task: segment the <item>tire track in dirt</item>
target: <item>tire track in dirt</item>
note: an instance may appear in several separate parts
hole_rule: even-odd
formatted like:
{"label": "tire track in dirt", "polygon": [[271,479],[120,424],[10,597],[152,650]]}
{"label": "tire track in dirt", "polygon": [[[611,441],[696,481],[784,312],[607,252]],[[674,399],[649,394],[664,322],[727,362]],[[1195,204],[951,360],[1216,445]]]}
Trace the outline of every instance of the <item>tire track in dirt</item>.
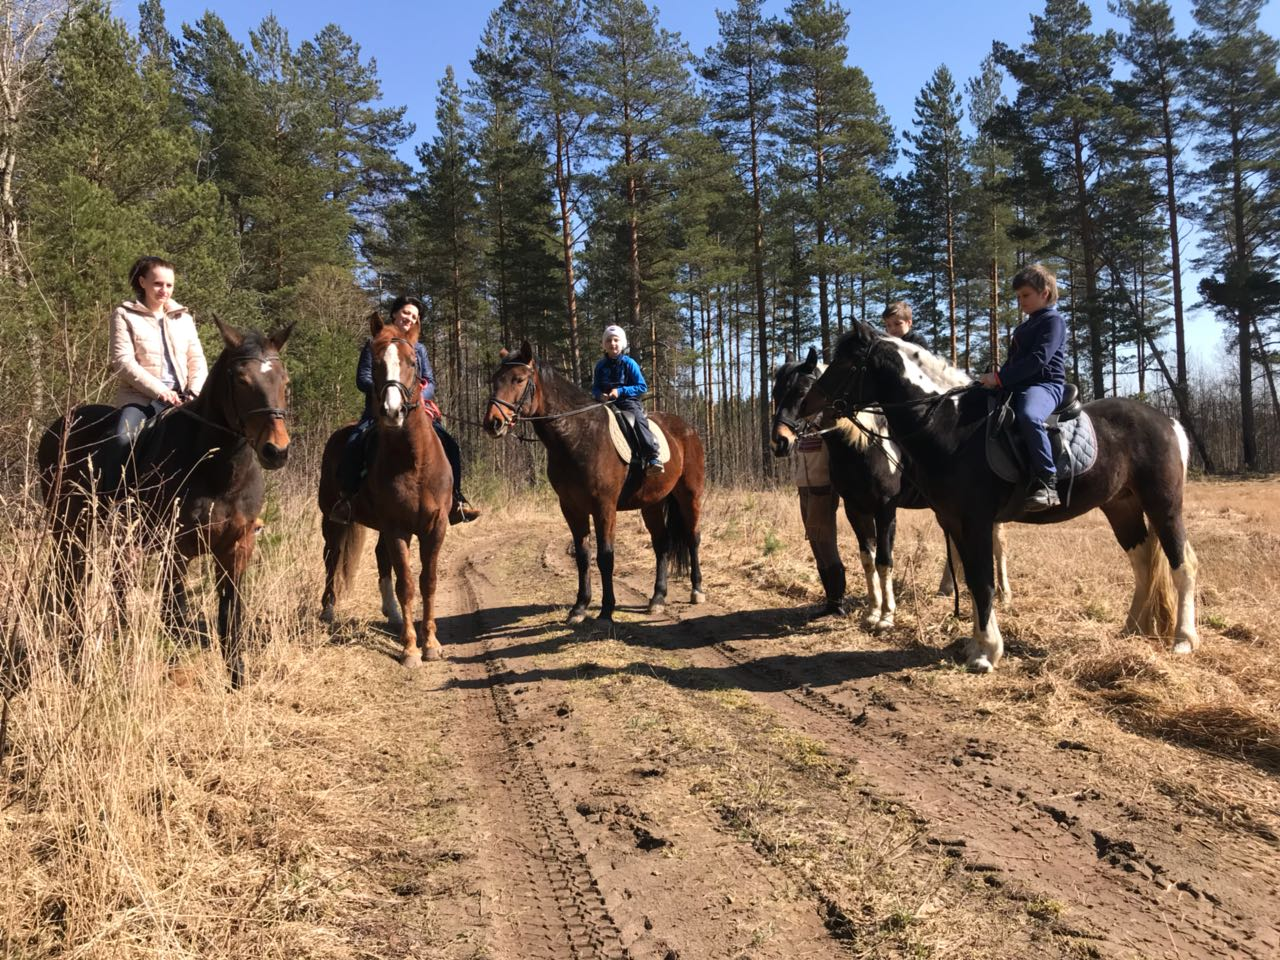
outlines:
{"label": "tire track in dirt", "polygon": [[465,715],[457,726],[464,741],[456,753],[469,765],[474,787],[472,795],[485,809],[474,813],[475,822],[494,826],[481,841],[490,870],[502,873],[490,877],[492,895],[491,918],[497,921],[496,935],[502,948],[497,956],[535,960],[621,960],[626,956],[616,927],[566,817],[552,795],[550,783],[525,736],[489,639],[498,629],[486,611],[494,597],[483,597],[465,559],[441,583],[450,585],[440,595],[442,612],[454,607],[462,635],[445,638],[453,682],[462,689]]}
{"label": "tire track in dirt", "polygon": [[[959,855],[964,867],[1022,899],[1057,899],[1071,903],[1070,916],[1059,923],[1060,933],[1087,937],[1100,948],[1152,955],[1272,957],[1278,954],[1276,850],[1255,837],[1199,827],[1200,836],[1172,836],[1140,826],[1160,811],[1145,811],[1136,798],[1109,799],[1094,788],[1083,788],[1075,766],[1086,751],[1065,747],[1074,760],[1050,762],[1014,741],[1014,729],[994,731],[999,718],[948,715],[946,705],[905,685],[886,698],[875,676],[902,668],[894,651],[886,651],[880,668],[863,662],[852,680],[829,695],[816,687],[840,683],[830,669],[806,669],[803,657],[771,657],[772,664],[725,634],[765,636],[776,632],[777,617],[728,610],[713,601],[700,607],[668,604],[668,617],[651,619],[659,646],[677,650],[697,667],[734,672],[741,686],[794,727],[856,763],[875,791],[869,801],[888,799],[904,803],[929,821],[936,843]],[[619,565],[614,588],[643,605],[649,593],[640,573]],[[543,550],[544,565],[571,581],[576,576],[556,539]],[[1108,803],[1120,811],[1121,820],[1104,810]]]}

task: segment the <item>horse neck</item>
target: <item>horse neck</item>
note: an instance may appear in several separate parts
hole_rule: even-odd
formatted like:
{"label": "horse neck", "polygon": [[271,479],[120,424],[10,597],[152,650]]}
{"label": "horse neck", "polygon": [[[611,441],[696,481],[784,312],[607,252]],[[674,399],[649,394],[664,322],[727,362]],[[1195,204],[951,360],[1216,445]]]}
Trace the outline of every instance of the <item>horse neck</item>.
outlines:
{"label": "horse neck", "polygon": [[939,399],[934,403],[918,402],[929,399],[929,394],[921,388],[908,382],[896,373],[881,369],[875,377],[875,397],[884,403],[884,415],[896,443],[913,460],[923,465],[939,461],[954,454],[962,438],[957,435],[957,402],[952,398]]}
{"label": "horse neck", "polygon": [[595,402],[591,396],[569,383],[553,376],[544,376],[539,373],[541,403],[535,416],[552,419],[540,419],[533,422],[535,433],[550,451],[560,451],[576,458],[593,450],[607,426],[603,409],[568,415]]}

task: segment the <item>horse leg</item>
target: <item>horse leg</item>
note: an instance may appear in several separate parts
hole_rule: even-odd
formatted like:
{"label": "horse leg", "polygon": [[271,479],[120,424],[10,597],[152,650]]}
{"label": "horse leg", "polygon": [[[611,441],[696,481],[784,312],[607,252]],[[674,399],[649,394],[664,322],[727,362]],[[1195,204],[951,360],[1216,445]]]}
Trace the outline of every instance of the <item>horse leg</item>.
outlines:
{"label": "horse leg", "polygon": [[590,553],[588,541],[590,533],[590,523],[588,514],[561,500],[561,509],[572,535],[574,554],[578,577],[578,589],[574,604],[566,621],[570,624],[578,624],[585,620],[587,610],[591,601],[590,564]]}
{"label": "horse leg", "polygon": [[243,645],[243,601],[240,585],[254,547],[254,534],[251,526],[247,526],[235,539],[221,545],[213,552],[217,568],[218,612],[218,629],[225,662],[229,671],[231,687],[236,690],[244,685]]}
{"label": "horse leg", "polygon": [[1178,654],[1190,653],[1199,647],[1200,641],[1196,624],[1195,601],[1195,587],[1198,562],[1194,551],[1187,540],[1180,504],[1169,503],[1160,510],[1147,510],[1170,570],[1173,590],[1164,577],[1152,578],[1153,601],[1160,607],[1174,606],[1173,629],[1174,652]]}
{"label": "horse leg", "polygon": [[398,634],[402,647],[400,663],[410,669],[418,667],[421,663],[421,658],[413,615],[415,598],[414,583],[410,568],[410,537],[386,535],[385,539],[395,575],[396,593],[403,615]]}
{"label": "horse leg", "polygon": [[438,641],[435,617],[434,603],[438,573],[438,561],[447,528],[447,520],[442,518],[425,532],[419,534],[419,546],[421,569],[419,584],[423,602],[423,617],[422,622],[425,658],[429,660],[440,660],[444,657],[442,645]]}
{"label": "horse leg", "polygon": [[323,549],[323,558],[325,566],[325,583],[322,595],[322,608],[319,619],[324,623],[332,623],[334,619],[334,608],[336,597],[336,585],[342,552],[341,543],[344,532],[339,525],[323,517],[322,521]]}
{"label": "horse leg", "polygon": [[1007,548],[1004,524],[994,524],[993,529],[993,547],[996,570],[996,601],[1002,605],[1007,605],[1012,602],[1012,595],[1007,568]]}
{"label": "horse leg", "polygon": [[890,505],[879,508],[876,513],[876,573],[880,588],[881,602],[880,616],[875,628],[880,631],[894,626],[896,606],[893,581],[893,549],[896,531],[896,508]]}
{"label": "horse leg", "polygon": [[857,512],[846,502],[846,513],[848,520],[854,531],[858,546],[859,556],[865,579],[868,608],[862,622],[865,629],[874,629],[879,622],[882,599],[879,580],[876,575],[873,552],[876,539],[875,521],[873,516]]}
{"label": "horse leg", "polygon": [[[668,587],[668,575],[670,544],[666,526],[666,511],[662,502],[642,509],[642,517],[651,538],[656,560],[656,568],[654,590],[649,602],[647,612],[652,615],[664,613]],[[667,504],[667,509],[679,509],[675,503]]]}
{"label": "horse leg", "polygon": [[163,582],[163,622],[172,635],[181,635],[191,627],[189,606],[186,589],[186,582],[189,560],[173,547],[173,554],[164,563],[162,574]]}
{"label": "horse leg", "polygon": [[1152,581],[1152,553],[1157,541],[1151,537],[1140,504],[1135,496],[1126,492],[1101,507],[1120,546],[1125,550],[1134,574],[1134,592],[1124,626],[1125,633],[1143,634],[1151,619],[1149,615]]}
{"label": "horse leg", "polygon": [[599,621],[611,624],[616,603],[613,583],[614,563],[614,545],[616,518],[616,512],[611,504],[605,504],[593,517],[596,526],[597,544],[597,563],[602,583],[602,597]]}
{"label": "horse leg", "polygon": [[824,591],[825,603],[820,615],[842,615],[846,586],[845,569],[839,553],[836,526],[836,514],[839,496],[830,485],[823,487],[799,487],[798,491],[803,525]]}
{"label": "horse leg", "polygon": [[1003,655],[1003,643],[993,605],[994,591],[992,528],[990,523],[973,523],[963,528],[958,544],[962,560],[965,578],[971,594],[973,605],[973,633],[970,641],[966,646],[966,666],[974,672],[992,672]]}
{"label": "horse leg", "polygon": [[381,598],[381,610],[391,628],[400,628],[403,624],[404,618],[396,597],[392,575],[392,558],[390,548],[384,543],[388,535],[380,533],[375,550],[375,557],[377,565]]}
{"label": "horse leg", "polygon": [[696,605],[705,602],[706,596],[702,588],[702,577],[700,565],[700,521],[701,495],[689,486],[687,471],[672,492],[674,503],[672,510],[678,507],[687,539],[689,570],[691,586],[690,603]]}
{"label": "horse leg", "polygon": [[962,562],[958,548],[953,538],[943,532],[948,554],[948,559],[944,561],[942,574],[936,595],[942,597],[950,597],[957,588],[954,572],[962,570]]}

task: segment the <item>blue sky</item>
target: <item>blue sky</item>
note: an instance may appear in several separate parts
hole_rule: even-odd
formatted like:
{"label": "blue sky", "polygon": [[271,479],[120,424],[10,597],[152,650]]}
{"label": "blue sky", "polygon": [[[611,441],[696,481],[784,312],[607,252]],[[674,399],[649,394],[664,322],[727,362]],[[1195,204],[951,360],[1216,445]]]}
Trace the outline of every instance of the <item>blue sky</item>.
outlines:
{"label": "blue sky", "polygon": [[[332,21],[361,44],[363,56],[376,58],[387,104],[405,105],[418,131],[402,153],[412,160],[412,147],[433,134],[436,87],[447,65],[452,65],[462,83],[470,76],[469,64],[486,20],[497,0],[415,3],[369,0],[356,4],[334,0],[285,0],[265,5],[257,0],[231,0],[213,6],[199,0],[164,0],[170,31],[178,34],[182,23],[196,21],[206,9],[213,9],[242,42],[268,12],[275,12],[296,47]],[[850,61],[862,67],[899,133],[910,125],[915,97],[939,64],[945,63],[961,85],[974,74],[996,38],[1015,46],[1027,40],[1031,14],[1043,11],[1043,0],[989,0],[973,5],[946,0],[913,0],[870,4],[844,0],[850,11]],[[680,34],[699,56],[717,40],[716,7],[727,8],[732,1],[687,0],[659,6],[663,26]],[[1192,350],[1205,361],[1216,364],[1221,359],[1220,326],[1206,314],[1190,318]],[[1172,0],[1176,24],[1183,34],[1192,27],[1191,0]],[[1274,35],[1280,33],[1280,10],[1271,3],[1263,10],[1263,28]],[[1098,29],[1118,25],[1101,0],[1091,0]],[[136,5],[126,2],[116,7],[121,15],[136,24]],[[766,0],[767,13],[781,16],[786,0]],[[1187,302],[1195,302],[1193,277],[1186,286]]]}

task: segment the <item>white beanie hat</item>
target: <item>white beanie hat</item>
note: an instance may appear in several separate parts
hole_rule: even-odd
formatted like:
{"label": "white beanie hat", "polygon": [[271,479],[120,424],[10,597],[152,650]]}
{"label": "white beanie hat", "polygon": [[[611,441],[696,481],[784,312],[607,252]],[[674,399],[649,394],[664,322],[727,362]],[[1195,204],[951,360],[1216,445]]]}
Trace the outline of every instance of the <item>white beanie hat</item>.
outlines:
{"label": "white beanie hat", "polygon": [[602,335],[602,347],[611,336],[615,336],[620,340],[621,350],[625,351],[629,345],[625,331],[619,325],[608,325],[605,329]]}

